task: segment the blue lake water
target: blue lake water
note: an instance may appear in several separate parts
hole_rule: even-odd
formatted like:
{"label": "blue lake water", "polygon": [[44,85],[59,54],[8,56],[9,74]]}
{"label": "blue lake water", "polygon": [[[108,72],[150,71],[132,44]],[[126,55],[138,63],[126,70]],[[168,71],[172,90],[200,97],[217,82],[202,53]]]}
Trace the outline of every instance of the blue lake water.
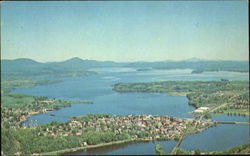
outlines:
{"label": "blue lake water", "polygon": [[203,151],[209,151],[220,150],[241,144],[248,143],[250,142],[249,129],[249,125],[247,124],[237,124],[239,125],[231,124],[219,124],[215,127],[209,128],[206,130],[200,133],[188,135],[183,142],[180,147],[189,150],[194,150],[198,148],[202,150]]}
{"label": "blue lake water", "polygon": [[221,121],[239,121],[246,122],[250,121],[250,120],[249,116],[243,116],[235,115],[231,115],[221,114],[223,115],[214,116],[211,118],[212,120]]}
{"label": "blue lake water", "polygon": [[[184,96],[174,96],[166,94],[150,93],[118,93],[112,90],[112,86],[116,83],[121,82],[146,82],[170,80],[201,80],[205,81],[210,80],[220,80],[222,77],[230,80],[248,80],[250,74],[246,73],[224,72],[207,72],[200,74],[191,74],[191,69],[179,70],[154,70],[139,72],[132,68],[124,68],[119,67],[115,68],[97,68],[92,71],[96,71],[100,74],[78,77],[69,77],[59,78],[65,81],[59,83],[33,87],[16,89],[14,92],[19,92],[36,95],[47,96],[50,98],[77,100],[90,100],[94,102],[94,104],[74,104],[70,107],[67,107],[52,111],[50,113],[62,116],[73,116],[91,113],[104,113],[121,115],[132,114],[141,114],[168,115],[178,117],[193,117],[187,112],[189,112],[195,109],[193,107],[188,105],[188,99]],[[249,125],[219,125],[203,132],[191,135],[184,140],[181,147],[188,149],[194,149],[199,148],[203,150],[209,150],[222,149],[243,143],[249,142],[247,135],[249,136]],[[101,150],[91,150],[92,154],[155,154],[153,142],[142,142],[144,143],[129,144],[122,147],[118,146],[117,148],[111,147],[105,147],[106,151],[100,153]],[[26,122],[35,121],[38,123],[44,123],[56,120],[63,122],[69,119],[66,117],[50,116],[46,114],[38,114],[30,117]],[[248,121],[247,117],[221,115],[213,117],[212,120],[229,121]],[[176,143],[168,141],[162,141],[161,143],[166,151]],[[222,134],[228,134],[228,137],[231,143],[214,142],[215,139],[226,140],[228,139],[223,139]],[[54,78],[46,78],[49,79],[56,79]],[[245,135],[245,138],[240,137]],[[224,133],[226,131],[229,133]],[[89,154],[85,152],[84,154]]]}
{"label": "blue lake water", "polygon": [[116,145],[109,146],[96,148],[92,149],[88,149],[84,151],[74,152],[75,153],[70,153],[70,155],[152,155],[156,154],[155,150],[154,148],[156,144],[161,144],[165,151],[167,152],[171,152],[172,148],[175,146],[176,142],[177,141],[171,140],[169,141],[150,141],[146,142],[128,143],[124,144]]}

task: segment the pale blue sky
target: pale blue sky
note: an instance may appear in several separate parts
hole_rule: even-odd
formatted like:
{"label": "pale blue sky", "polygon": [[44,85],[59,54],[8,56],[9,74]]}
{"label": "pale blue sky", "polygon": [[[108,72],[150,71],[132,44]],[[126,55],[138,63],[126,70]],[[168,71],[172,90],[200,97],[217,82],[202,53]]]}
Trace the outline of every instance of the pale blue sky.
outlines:
{"label": "pale blue sky", "polygon": [[87,2],[71,1],[52,2],[40,1],[26,2],[5,2],[1,3],[1,59],[30,58],[39,61],[56,61],[65,60],[72,57],[79,57],[83,59],[108,60],[119,61],[150,61],[167,60],[171,59],[176,60],[180,60],[195,57],[206,59],[239,60],[248,60],[249,51],[248,42],[248,1],[144,1],[139,2],[126,1],[122,2],[116,1],[111,1],[105,2],[101,1]]}

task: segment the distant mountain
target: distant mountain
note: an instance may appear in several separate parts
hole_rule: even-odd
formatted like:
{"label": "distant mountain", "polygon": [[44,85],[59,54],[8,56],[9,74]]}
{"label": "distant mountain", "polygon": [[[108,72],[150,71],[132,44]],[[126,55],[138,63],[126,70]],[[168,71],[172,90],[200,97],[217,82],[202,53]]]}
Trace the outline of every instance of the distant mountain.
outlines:
{"label": "distant mountain", "polygon": [[103,67],[131,67],[139,69],[187,69],[187,68],[202,72],[205,71],[228,71],[245,72],[249,72],[249,61],[225,61],[205,60],[197,58],[191,58],[186,60],[180,61],[168,61],[148,62],[144,62],[120,63],[108,61],[85,60],[76,57],[60,62],[56,62],[42,63],[29,59],[24,58],[12,60],[1,60],[1,78],[24,78],[38,76],[64,76],[83,75],[87,75],[95,73],[87,70],[92,68]]}
{"label": "distant mountain", "polygon": [[197,58],[195,57],[191,57],[193,58],[190,58],[182,61],[191,62],[196,62],[205,61],[209,61],[209,60]]}
{"label": "distant mountain", "polygon": [[6,61],[13,61],[18,62],[22,64],[30,64],[28,63],[33,64],[31,63],[36,64],[42,64],[34,60],[26,58],[18,58],[20,59],[8,60]]}
{"label": "distant mountain", "polygon": [[53,65],[55,66],[53,67],[59,68],[57,67],[71,70],[73,69],[78,70],[83,70],[83,69],[85,70],[96,67],[113,66],[115,66],[119,64],[119,63],[114,62],[110,61],[102,61],[90,60],[86,60],[88,59],[84,60],[82,59],[77,57],[73,57],[73,58],[60,62],[54,62],[48,64]]}
{"label": "distant mountain", "polygon": [[72,57],[72,58],[65,60],[68,61],[82,61],[84,60],[78,57]]}
{"label": "distant mountain", "polygon": [[20,59],[10,60],[1,60],[1,73],[2,71],[7,72],[19,72],[25,70],[25,71],[38,70],[42,68],[46,67],[46,65],[42,63],[37,62],[31,59],[21,58]]}
{"label": "distant mountain", "polygon": [[2,60],[0,61],[5,62],[15,62],[19,64],[25,64],[23,65],[34,64],[32,65],[37,64],[43,64],[41,63],[40,63],[31,59],[25,58],[18,58],[20,59],[8,60],[10,59]]}
{"label": "distant mountain", "polygon": [[91,68],[109,66],[117,66],[120,64],[110,61],[104,61],[88,60],[84,60],[77,57],[75,57],[61,62],[53,62],[43,63],[37,62],[31,59],[21,58],[22,59],[8,60],[1,60],[1,78],[7,79],[10,78],[28,78],[36,76],[58,76],[87,75],[95,73],[91,71],[87,71]]}

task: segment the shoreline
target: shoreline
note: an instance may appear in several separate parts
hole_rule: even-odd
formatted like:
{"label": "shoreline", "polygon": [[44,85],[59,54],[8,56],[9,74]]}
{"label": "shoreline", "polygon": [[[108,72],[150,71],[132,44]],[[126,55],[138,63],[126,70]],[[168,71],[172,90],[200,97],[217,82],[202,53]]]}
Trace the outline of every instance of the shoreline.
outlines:
{"label": "shoreline", "polygon": [[[132,142],[138,141],[140,140],[129,139],[127,140],[115,141],[107,143],[103,143],[94,145],[90,145],[79,147],[70,148],[56,151],[49,152],[43,153],[34,153],[30,155],[42,155],[40,156],[45,155],[62,155],[73,152],[81,151],[85,149],[89,149],[94,148],[103,147],[116,144],[120,144]],[[147,141],[146,139],[145,141]],[[149,139],[148,141],[150,141]]]}
{"label": "shoreline", "polygon": [[171,92],[167,92],[167,94],[177,96],[187,96],[187,94],[191,93],[189,92],[181,92],[169,91]]}
{"label": "shoreline", "polygon": [[[110,142],[106,143],[102,143],[94,145],[89,145],[78,147],[70,148],[54,151],[42,153],[32,153],[31,156],[37,156],[54,155],[65,155],[70,154],[74,152],[79,152],[88,149],[103,147],[108,146],[120,144],[130,143],[143,142],[157,141],[161,140],[162,141],[166,141],[175,140],[174,138],[170,139],[171,138],[165,139],[167,138],[139,138],[135,139],[131,138],[131,139],[115,141]],[[207,128],[204,129],[196,132],[197,133],[199,133],[207,129]],[[192,134],[191,132],[190,134],[186,134],[188,135]]]}
{"label": "shoreline", "polygon": [[[49,112],[60,109],[64,107],[71,107],[72,104],[79,104],[77,103],[82,104],[92,104],[95,102],[91,101],[79,101],[81,100],[77,101],[71,100],[65,100],[68,101],[70,103],[69,106],[62,106],[58,108],[53,108],[47,109],[44,111],[45,110],[33,111],[29,111],[27,116],[19,122],[22,124],[26,121],[27,121],[27,119],[33,115],[40,114],[47,114]],[[33,94],[28,94],[31,95]]]}
{"label": "shoreline", "polygon": [[30,154],[34,156],[37,155],[41,156],[46,155],[65,155],[70,154],[70,153],[79,151],[79,152],[86,149],[96,148],[108,146],[112,145],[128,143],[137,142],[145,142],[161,140],[168,141],[173,140],[175,139],[163,139],[165,138],[161,139],[162,138],[154,139],[146,138],[144,138],[139,139],[131,139],[116,141],[111,142],[107,143],[103,143],[94,145],[90,145],[79,147],[70,148],[56,151],[49,152],[43,153],[36,153]]}
{"label": "shoreline", "polygon": [[20,123],[20,124],[24,124],[25,120],[26,122],[30,116],[41,113],[42,112],[38,112],[32,111],[30,113],[29,111],[27,117],[21,120]]}

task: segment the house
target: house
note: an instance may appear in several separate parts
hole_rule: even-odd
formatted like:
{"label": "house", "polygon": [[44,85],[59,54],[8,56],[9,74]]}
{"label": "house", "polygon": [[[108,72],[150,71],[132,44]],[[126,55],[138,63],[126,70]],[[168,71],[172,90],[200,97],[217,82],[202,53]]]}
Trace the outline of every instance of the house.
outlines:
{"label": "house", "polygon": [[209,110],[209,107],[199,107],[198,109],[206,111]]}
{"label": "house", "polygon": [[196,109],[195,111],[194,109],[194,113],[203,113],[204,111],[199,109]]}

